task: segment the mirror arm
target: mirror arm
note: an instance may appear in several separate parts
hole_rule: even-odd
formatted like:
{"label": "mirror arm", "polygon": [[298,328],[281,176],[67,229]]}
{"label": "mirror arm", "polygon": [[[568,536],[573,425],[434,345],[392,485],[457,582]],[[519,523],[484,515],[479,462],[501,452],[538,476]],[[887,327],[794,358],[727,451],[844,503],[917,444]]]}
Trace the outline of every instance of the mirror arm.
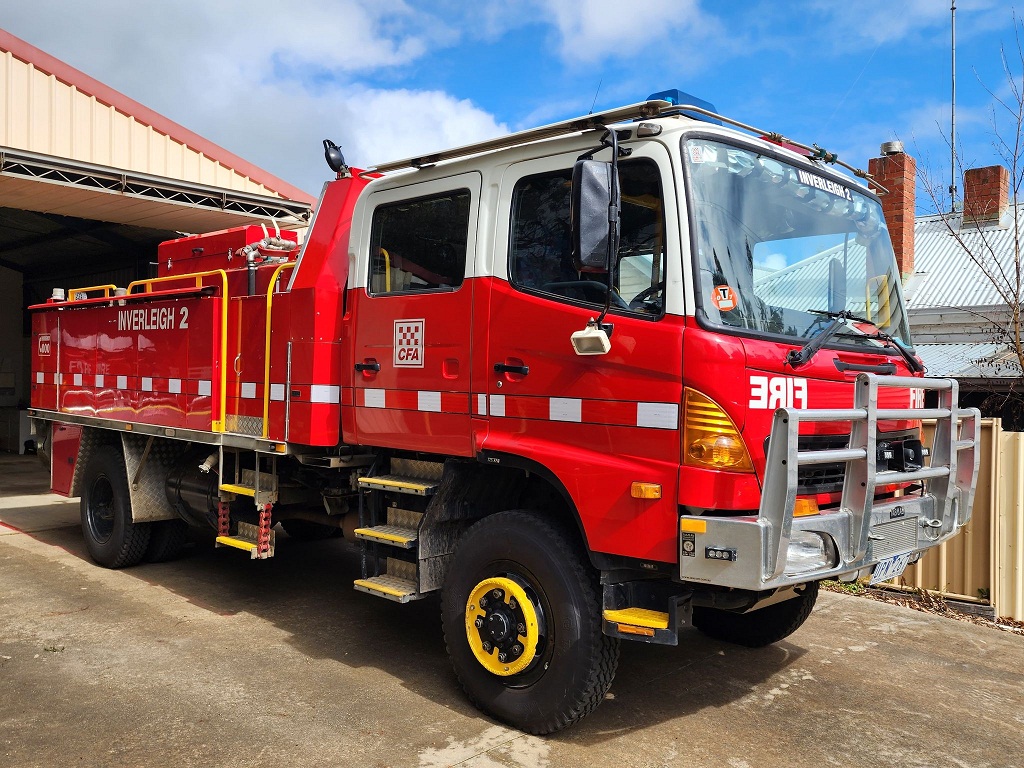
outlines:
{"label": "mirror arm", "polygon": [[597,327],[602,327],[605,318],[610,310],[612,292],[614,288],[614,278],[613,269],[618,247],[618,230],[620,215],[620,195],[618,166],[619,150],[617,132],[613,129],[608,129],[602,140],[602,145],[611,148],[612,152],[611,164],[612,170],[611,198],[608,211],[609,230],[608,247],[606,258],[606,295],[604,308],[596,321]]}

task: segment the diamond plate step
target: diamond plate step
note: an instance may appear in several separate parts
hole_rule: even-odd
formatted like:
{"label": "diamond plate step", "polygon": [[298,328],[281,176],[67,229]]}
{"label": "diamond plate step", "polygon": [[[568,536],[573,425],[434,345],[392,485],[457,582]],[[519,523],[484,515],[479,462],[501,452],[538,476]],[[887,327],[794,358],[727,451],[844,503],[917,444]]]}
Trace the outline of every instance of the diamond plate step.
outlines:
{"label": "diamond plate step", "polygon": [[415,546],[418,536],[418,530],[394,525],[381,525],[367,528],[359,528],[354,531],[357,538],[373,541],[409,550]]}
{"label": "diamond plate step", "polygon": [[354,589],[401,603],[406,603],[420,598],[416,593],[416,585],[414,581],[387,575],[383,575],[354,581]]}
{"label": "diamond plate step", "polygon": [[276,533],[271,529],[270,534],[269,550],[262,555],[258,551],[258,526],[239,521],[237,534],[233,536],[216,536],[216,546],[226,546],[249,552],[251,559],[265,559],[273,557],[275,551]]}
{"label": "diamond plate step", "polygon": [[413,476],[393,475],[382,475],[380,476],[366,476],[358,478],[359,487],[363,488],[388,491],[423,496],[433,495],[439,484],[439,480]]}

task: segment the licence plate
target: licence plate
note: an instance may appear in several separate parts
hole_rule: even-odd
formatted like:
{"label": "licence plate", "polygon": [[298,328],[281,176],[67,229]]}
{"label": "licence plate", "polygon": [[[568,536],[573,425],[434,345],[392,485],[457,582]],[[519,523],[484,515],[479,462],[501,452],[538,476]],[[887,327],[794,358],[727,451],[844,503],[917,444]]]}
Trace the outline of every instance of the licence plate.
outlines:
{"label": "licence plate", "polygon": [[908,552],[890,557],[877,563],[875,567],[869,582],[872,585],[893,579],[901,575],[909,563],[910,558],[912,553]]}

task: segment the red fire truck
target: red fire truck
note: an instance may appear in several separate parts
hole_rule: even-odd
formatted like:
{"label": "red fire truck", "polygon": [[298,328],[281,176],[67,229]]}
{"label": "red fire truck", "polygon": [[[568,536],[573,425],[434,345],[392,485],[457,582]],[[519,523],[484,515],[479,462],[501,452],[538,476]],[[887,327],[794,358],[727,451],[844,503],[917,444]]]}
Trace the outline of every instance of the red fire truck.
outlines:
{"label": "red fire truck", "polygon": [[[299,540],[343,533],[362,549],[356,590],[402,603],[439,593],[447,649],[466,694],[486,713],[527,731],[544,734],[572,724],[596,708],[612,684],[620,638],[673,646],[687,624],[720,639],[757,647],[785,638],[808,617],[822,578],[889,580],[969,521],[978,464],[978,412],[958,408],[955,381],[926,378],[912,347],[899,275],[878,199],[863,183],[833,170],[835,155],[724,118],[707,102],[670,90],[641,103],[363,171],[347,168],[337,147],[325,140],[327,159],[338,178],[326,184],[303,246],[293,232],[250,227],[168,241],[159,248],[159,275],[127,285],[75,288],[33,308],[32,414],[58,493],[80,497],[84,539],[95,562],[113,568],[169,558],[180,550],[189,525],[209,528],[219,544],[269,559],[280,544],[275,525]],[[923,419],[936,420],[930,446],[921,444]]]}

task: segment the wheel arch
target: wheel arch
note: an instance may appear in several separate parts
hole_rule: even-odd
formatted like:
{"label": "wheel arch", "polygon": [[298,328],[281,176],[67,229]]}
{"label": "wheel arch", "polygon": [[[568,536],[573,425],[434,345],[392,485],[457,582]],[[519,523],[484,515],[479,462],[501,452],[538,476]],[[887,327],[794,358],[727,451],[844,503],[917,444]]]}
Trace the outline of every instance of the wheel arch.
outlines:
{"label": "wheel arch", "polygon": [[82,430],[69,496],[78,497],[82,495],[82,485],[85,469],[92,455],[102,446],[116,446],[122,453],[126,467],[133,523],[180,519],[178,515],[166,500],[164,486],[167,474],[188,448],[188,442],[85,426]]}
{"label": "wheel arch", "polygon": [[569,491],[555,473],[539,462],[513,454],[493,451],[482,451],[477,457],[479,464],[491,472],[499,471],[514,472],[519,481],[519,494],[508,498],[502,509],[496,509],[492,512],[514,509],[535,509],[561,522],[575,536],[593,564],[593,556],[579,511]]}

